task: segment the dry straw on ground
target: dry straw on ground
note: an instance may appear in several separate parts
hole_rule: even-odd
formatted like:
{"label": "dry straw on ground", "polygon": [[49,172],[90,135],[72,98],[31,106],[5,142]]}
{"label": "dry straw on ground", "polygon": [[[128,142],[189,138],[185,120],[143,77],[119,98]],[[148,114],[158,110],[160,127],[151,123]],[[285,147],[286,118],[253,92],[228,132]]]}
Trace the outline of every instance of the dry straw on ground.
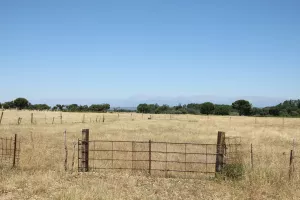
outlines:
{"label": "dry straw on ground", "polygon": [[[84,113],[62,113],[62,125],[60,118],[60,113],[50,112],[33,112],[34,124],[31,124],[31,111],[5,111],[0,129],[1,137],[10,136],[16,133],[21,140],[21,151],[19,167],[16,169],[0,168],[0,199],[148,199],[300,199],[300,177],[296,171],[300,171],[300,161],[295,163],[295,174],[290,182],[288,178],[289,162],[289,152],[292,148],[292,140],[295,139],[296,143],[295,151],[299,153],[297,144],[300,140],[300,119],[285,119],[283,124],[282,118],[263,118],[237,117],[197,116],[172,115],[170,120],[170,115],[152,115],[149,121],[150,115],[132,114],[105,114],[105,122],[99,119],[99,114],[85,113],[85,123],[82,123]],[[67,143],[69,151],[68,168],[72,169],[73,142],[81,137],[82,128],[90,128],[90,139],[124,140],[159,141],[182,142],[216,143],[216,131],[225,131],[227,136],[242,136],[246,155],[250,159],[250,144],[253,143],[254,159],[254,169],[250,171],[250,164],[248,159],[244,160],[247,166],[245,177],[237,181],[215,179],[198,179],[160,178],[142,175],[132,175],[129,171],[113,172],[96,172],[83,174],[76,172],[65,172],[64,165],[64,130],[67,130]],[[21,124],[17,125],[19,118],[22,118]],[[75,169],[77,163],[75,158]]]}

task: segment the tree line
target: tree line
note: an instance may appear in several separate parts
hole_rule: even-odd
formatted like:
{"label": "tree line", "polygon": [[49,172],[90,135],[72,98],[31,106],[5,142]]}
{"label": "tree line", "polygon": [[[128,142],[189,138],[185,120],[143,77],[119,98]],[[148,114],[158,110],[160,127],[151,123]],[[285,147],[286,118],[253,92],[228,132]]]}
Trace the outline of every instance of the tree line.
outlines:
{"label": "tree line", "polygon": [[21,110],[25,109],[30,110],[37,110],[41,111],[46,110],[52,111],[73,112],[106,112],[110,109],[110,105],[108,104],[93,104],[89,106],[87,105],[82,105],[72,104],[68,105],[58,104],[52,107],[46,104],[32,104],[25,98],[18,98],[16,99],[8,102],[0,103],[0,108],[7,109],[16,109]]}
{"label": "tree line", "polygon": [[230,115],[235,114],[244,115],[248,115],[251,111],[252,106],[251,106],[250,102],[249,102],[245,100],[240,100],[235,102],[231,105],[228,105],[214,104],[210,102],[206,102],[201,104],[194,103],[174,106],[164,105],[160,106],[157,104],[139,104],[137,108],[137,112],[139,113],[160,114],[193,114],[198,115],[202,114],[209,115]]}
{"label": "tree line", "polygon": [[[139,104],[136,110],[130,110],[118,108],[114,108],[111,112],[133,112],[153,114],[193,114],[198,115],[202,114],[209,115],[229,115],[252,116],[270,116],[293,117],[300,117],[300,100],[288,100],[275,106],[268,107],[262,108],[253,107],[249,101],[245,100],[238,100],[229,105],[214,104],[210,102],[206,102],[201,104],[195,103],[186,104],[182,105],[180,104],[175,106],[152,104]],[[108,112],[110,109],[110,104],[100,104],[84,105],[72,104],[68,105],[58,104],[52,107],[46,104],[32,104],[25,98],[19,98],[8,102],[0,103],[0,108],[7,109],[16,109],[20,110],[24,109],[31,110],[41,110],[39,111],[47,110],[51,111],[74,112]]]}
{"label": "tree line", "polygon": [[252,116],[258,116],[265,117],[270,116],[293,117],[300,117],[300,100],[288,100],[275,106],[262,108],[253,107],[249,101],[245,100],[237,100],[230,105],[226,105],[214,104],[210,102],[206,102],[201,104],[194,103],[182,105],[180,104],[176,106],[163,105],[161,106],[157,104],[139,104],[137,108],[137,113],[162,114],[193,114],[197,115],[201,114],[210,115],[229,115]]}

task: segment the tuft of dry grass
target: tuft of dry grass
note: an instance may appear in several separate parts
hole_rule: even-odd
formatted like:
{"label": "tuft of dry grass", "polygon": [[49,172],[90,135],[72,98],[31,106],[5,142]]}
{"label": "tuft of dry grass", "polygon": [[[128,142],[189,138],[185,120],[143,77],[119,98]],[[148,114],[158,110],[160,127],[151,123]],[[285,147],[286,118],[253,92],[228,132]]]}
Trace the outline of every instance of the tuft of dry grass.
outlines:
{"label": "tuft of dry grass", "polygon": [[[21,140],[21,150],[19,167],[16,169],[0,168],[0,199],[149,199],[300,199],[300,179],[298,171],[300,171],[300,161],[295,163],[295,173],[292,180],[288,181],[289,159],[289,152],[292,148],[292,140],[300,142],[300,119],[285,119],[283,124],[282,118],[257,118],[256,123],[253,117],[231,117],[211,116],[173,115],[171,119],[169,115],[152,115],[150,120],[141,114],[121,113],[123,114],[105,113],[105,122],[99,119],[99,113],[62,113],[63,124],[61,124],[59,112],[34,112],[34,124],[31,124],[31,111],[5,111],[0,130],[1,137],[10,136],[16,133]],[[225,131],[227,136],[242,136],[246,171],[244,176],[241,180],[198,179],[162,178],[136,174],[126,171],[111,171],[83,173],[64,171],[64,130],[67,130],[67,142],[69,153],[73,151],[73,142],[81,137],[82,128],[90,128],[90,139],[126,140],[153,141],[215,143],[218,131]],[[254,169],[250,170],[250,146],[253,142],[254,158]],[[69,154],[69,169],[71,169],[72,152]],[[17,125],[18,118],[22,118],[21,124]],[[295,146],[296,156],[299,147]],[[82,123],[84,114],[86,121]],[[54,116],[54,124],[51,124]]]}

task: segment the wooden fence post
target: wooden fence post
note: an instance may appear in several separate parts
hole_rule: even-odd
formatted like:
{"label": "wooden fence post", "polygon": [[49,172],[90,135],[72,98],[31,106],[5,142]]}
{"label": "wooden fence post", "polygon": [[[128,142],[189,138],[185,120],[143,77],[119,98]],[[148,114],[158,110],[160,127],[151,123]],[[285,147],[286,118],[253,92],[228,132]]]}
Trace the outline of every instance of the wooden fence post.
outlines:
{"label": "wooden fence post", "polygon": [[52,124],[54,124],[54,121],[55,117],[53,117]]}
{"label": "wooden fence post", "polygon": [[13,167],[17,166],[16,165],[16,155],[17,141],[17,134],[15,134],[14,142],[13,157]]}
{"label": "wooden fence post", "polygon": [[291,180],[293,172],[293,150],[291,150],[290,154],[290,158],[289,173],[289,180]]}
{"label": "wooden fence post", "polygon": [[82,121],[82,123],[85,123],[85,114],[83,114]]}
{"label": "wooden fence post", "polygon": [[218,132],[217,145],[216,161],[215,170],[217,172],[221,172],[221,171],[223,167],[225,147],[225,132],[220,132],[220,131]]}
{"label": "wooden fence post", "polygon": [[64,134],[64,139],[65,153],[65,157],[64,166],[66,172],[68,169],[68,155],[67,140],[67,135],[66,137],[67,133],[65,129]]}
{"label": "wooden fence post", "polygon": [[105,118],[103,113],[103,124],[105,122]]}
{"label": "wooden fence post", "polygon": [[17,123],[19,126],[21,123],[22,119],[23,118],[19,117]]}
{"label": "wooden fence post", "polygon": [[0,119],[0,124],[1,124],[4,113],[3,111],[2,111]]}
{"label": "wooden fence post", "polygon": [[33,113],[31,113],[31,124],[33,124]]}
{"label": "wooden fence post", "polygon": [[253,171],[253,146],[251,142],[251,168]]}
{"label": "wooden fence post", "polygon": [[149,140],[149,173],[151,176],[151,161],[152,163],[151,154],[151,140]]}
{"label": "wooden fence post", "polygon": [[81,155],[82,153],[81,160],[82,158],[81,162],[81,166],[82,172],[88,172],[89,170],[89,129],[82,129],[82,148]]}
{"label": "wooden fence post", "polygon": [[63,123],[62,120],[62,113],[60,113],[60,115],[61,125]]}
{"label": "wooden fence post", "polygon": [[73,152],[72,159],[71,172],[73,172],[75,161],[75,157],[76,145],[79,144],[74,141],[73,144]]}

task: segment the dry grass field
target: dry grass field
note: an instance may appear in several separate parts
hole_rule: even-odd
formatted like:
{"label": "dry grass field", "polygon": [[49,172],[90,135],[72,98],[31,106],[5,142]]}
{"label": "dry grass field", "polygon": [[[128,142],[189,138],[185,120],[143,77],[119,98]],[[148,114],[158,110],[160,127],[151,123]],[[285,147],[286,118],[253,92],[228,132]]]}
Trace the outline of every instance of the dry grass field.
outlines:
{"label": "dry grass field", "polygon": [[[265,118],[214,116],[172,115],[170,120],[170,115],[152,115],[152,119],[148,120],[149,115],[123,113],[119,115],[115,113],[106,113],[104,124],[102,120],[103,114],[91,113],[63,113],[62,125],[59,118],[60,112],[34,112],[34,124],[30,124],[30,111],[5,111],[0,130],[1,137],[10,137],[17,133],[21,141],[21,150],[19,166],[15,169],[0,167],[0,199],[119,199],[266,199],[300,199],[300,178],[297,173],[300,169],[300,161],[295,163],[295,173],[293,179],[289,181],[288,173],[289,167],[289,152],[292,148],[292,139],[296,140],[296,152],[300,148],[297,144],[300,140],[300,119]],[[72,143],[81,137],[81,131],[84,127],[90,129],[90,140],[98,139],[111,140],[163,141],[178,142],[216,143],[217,131],[225,131],[227,136],[241,136],[245,155],[246,172],[244,178],[236,181],[205,178],[197,179],[167,178],[134,174],[130,171],[107,171],[84,173],[77,173],[77,162],[73,173],[64,171],[64,137],[63,133],[66,129],[69,154],[69,168],[71,168],[71,161],[73,149]],[[254,169],[250,171],[250,143],[253,143],[254,151]],[[21,124],[17,126],[17,121],[19,117],[23,118]],[[85,114],[85,123],[81,122]]]}

